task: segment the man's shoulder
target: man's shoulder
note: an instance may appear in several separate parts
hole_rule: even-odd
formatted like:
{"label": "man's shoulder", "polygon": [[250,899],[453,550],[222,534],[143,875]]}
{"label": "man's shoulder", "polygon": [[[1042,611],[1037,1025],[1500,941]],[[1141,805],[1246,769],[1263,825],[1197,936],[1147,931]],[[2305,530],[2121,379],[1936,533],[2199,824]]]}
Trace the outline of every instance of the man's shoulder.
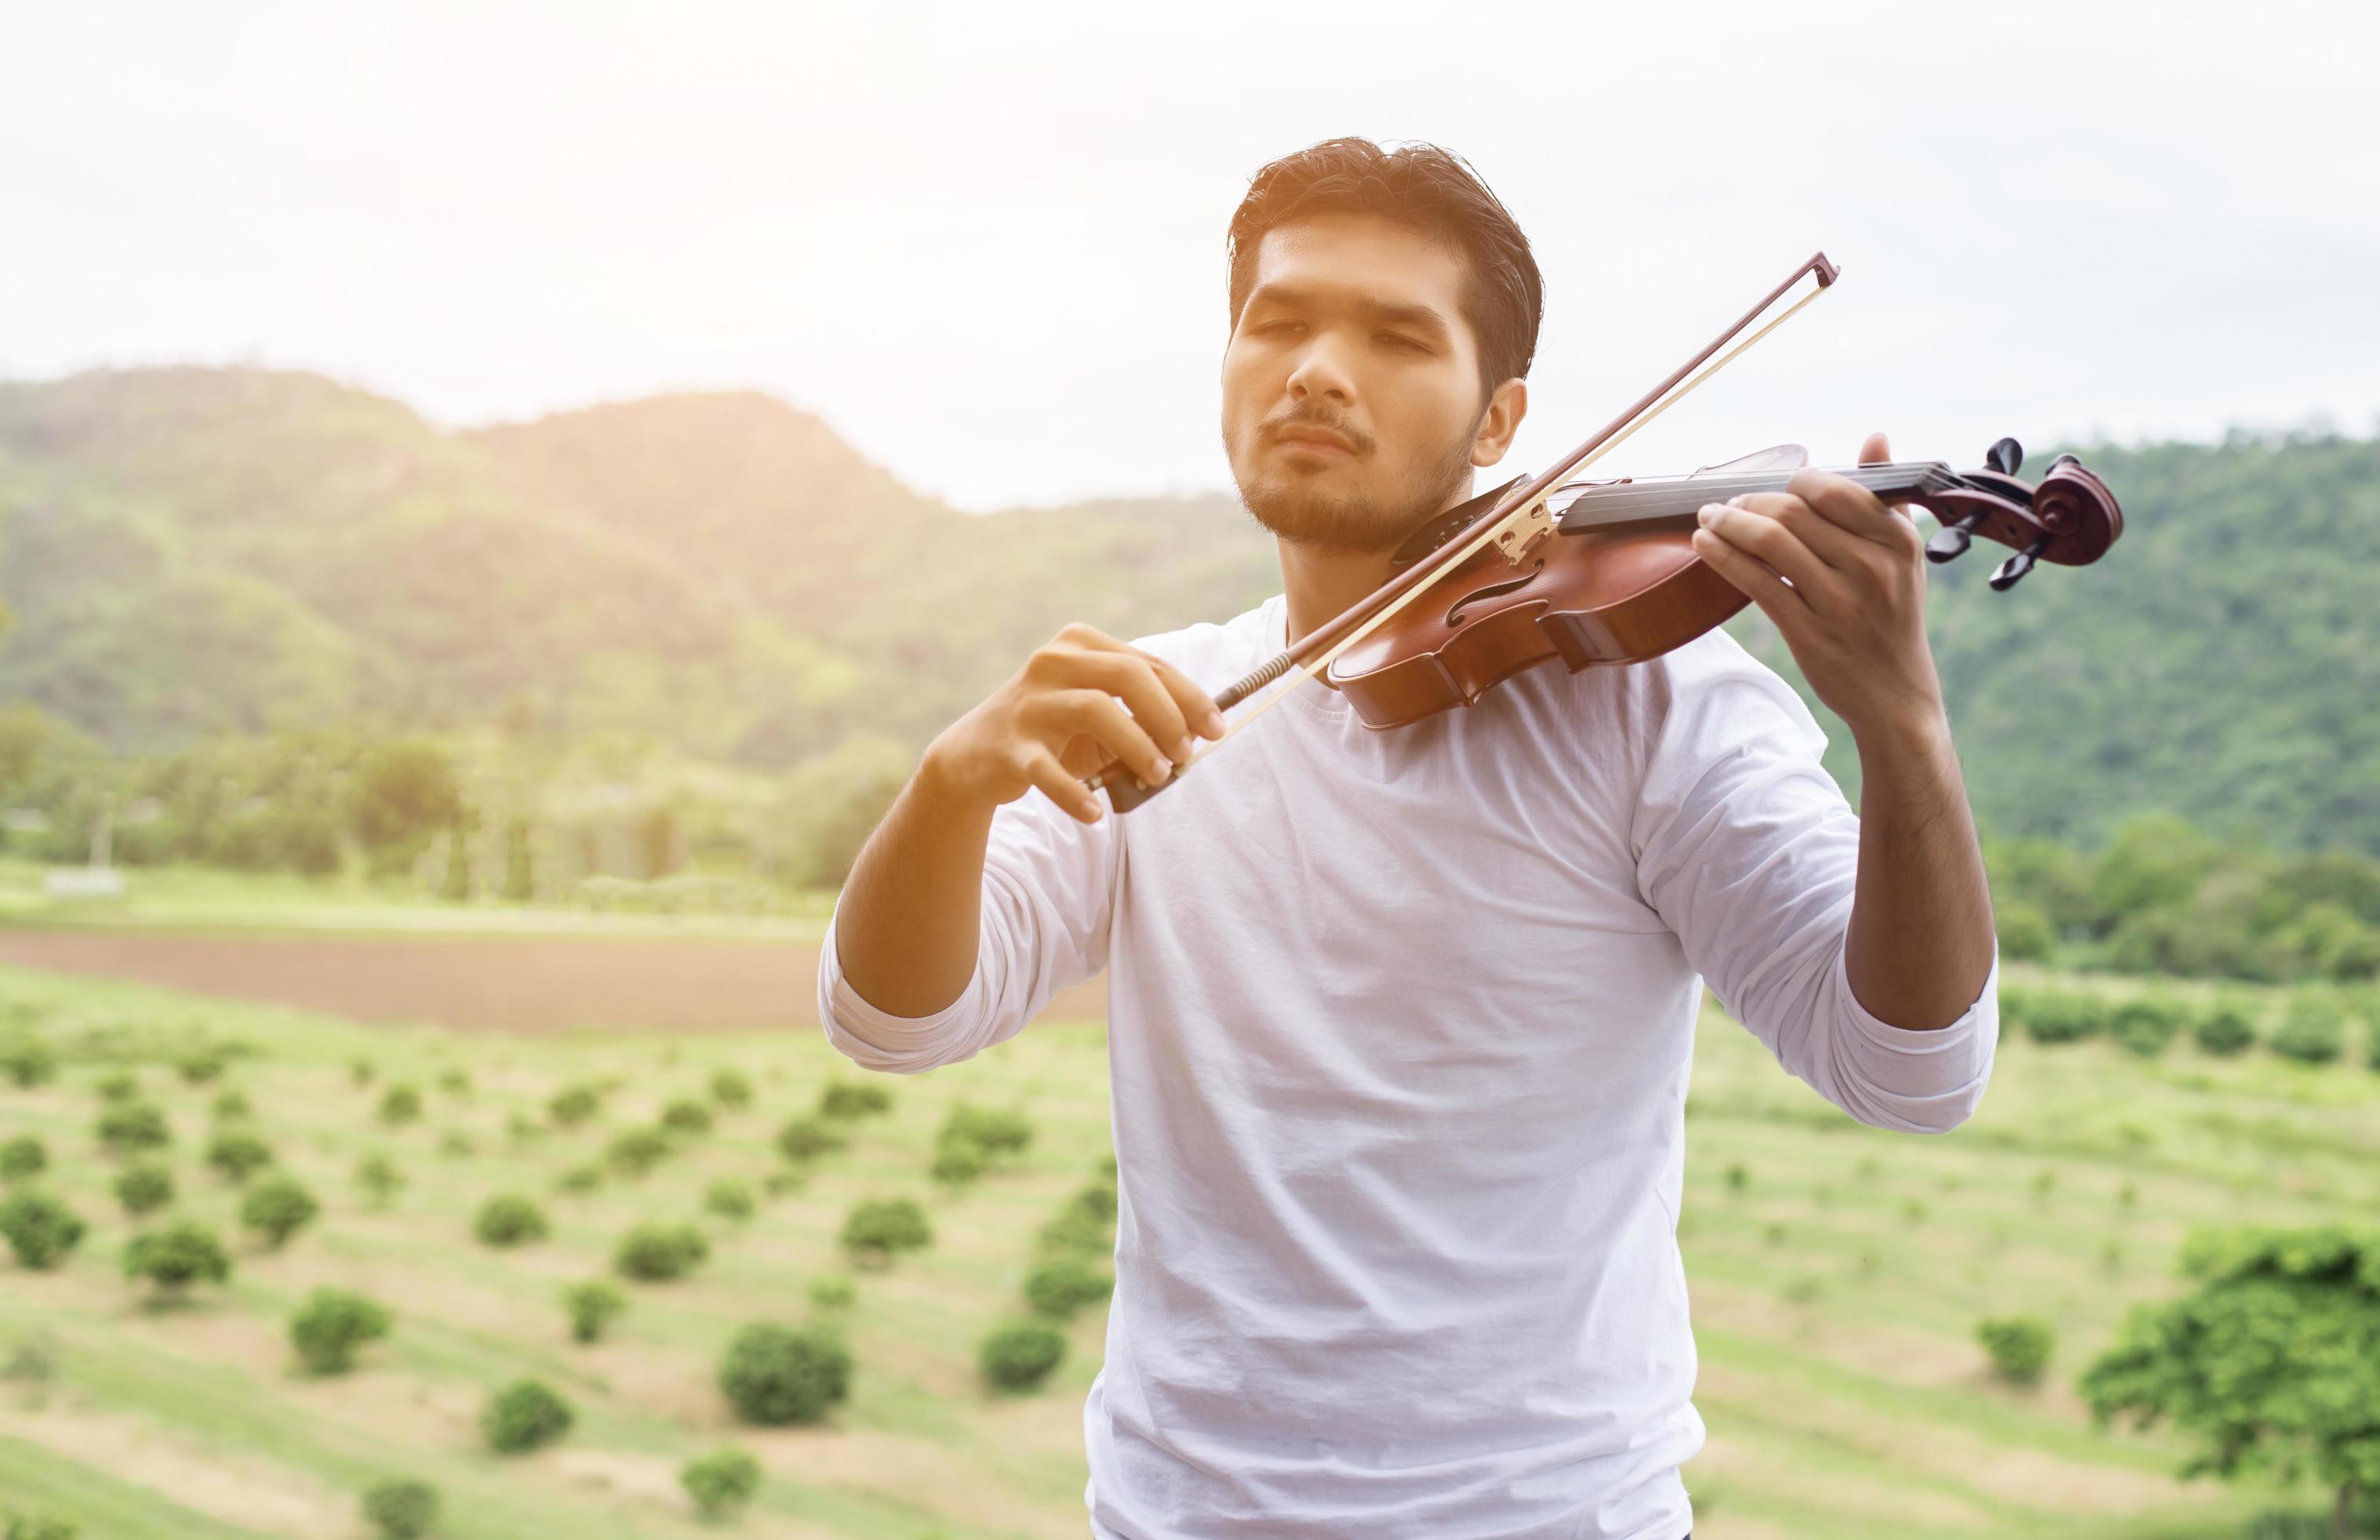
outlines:
{"label": "man's shoulder", "polygon": [[1276,594],[1226,620],[1196,623],[1180,628],[1132,637],[1129,645],[1160,658],[1188,673],[1212,693],[1271,656],[1282,595]]}

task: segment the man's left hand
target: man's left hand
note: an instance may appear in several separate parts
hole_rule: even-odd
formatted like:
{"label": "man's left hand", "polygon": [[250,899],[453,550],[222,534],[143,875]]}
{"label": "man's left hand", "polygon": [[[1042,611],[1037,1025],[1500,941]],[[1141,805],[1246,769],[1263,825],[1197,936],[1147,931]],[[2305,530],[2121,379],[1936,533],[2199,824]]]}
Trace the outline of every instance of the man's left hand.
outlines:
{"label": "man's left hand", "polygon": [[[1776,624],[1814,691],[1858,735],[1931,726],[1943,719],[1940,687],[1924,627],[1925,543],[1910,515],[1844,476],[1806,467],[1795,473],[1784,492],[1755,492],[1703,506],[1692,543],[1694,553],[1752,599]],[[1883,463],[1890,458],[1885,437],[1869,434],[1859,455],[1860,465]]]}

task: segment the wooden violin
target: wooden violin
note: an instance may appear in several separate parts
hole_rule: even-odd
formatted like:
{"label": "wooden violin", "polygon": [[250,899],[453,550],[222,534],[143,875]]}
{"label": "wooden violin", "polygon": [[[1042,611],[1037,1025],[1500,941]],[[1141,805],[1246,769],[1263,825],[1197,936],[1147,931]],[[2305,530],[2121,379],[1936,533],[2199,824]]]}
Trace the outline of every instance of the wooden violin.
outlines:
{"label": "wooden violin", "polygon": [[[1391,729],[1477,699],[1522,670],[1559,657],[1571,671],[1644,661],[1695,639],[1742,609],[1749,598],[1692,552],[1698,508],[1745,492],[1783,491],[1807,457],[1798,445],[1782,445],[1677,479],[1591,482],[1564,479],[1669,406],[1833,283],[1839,272],[1821,252],[1638,403],[1542,475],[1512,483],[1434,517],[1412,533],[1391,559],[1397,572],[1376,591],[1213,697],[1225,711],[1295,667],[1324,675],[1370,728]],[[1957,473],[1941,462],[1890,462],[1838,469],[1884,500],[1918,503],[1942,524],[1925,549],[1934,563],[1954,560],[1979,536],[2013,550],[1989,580],[1995,591],[2010,590],[2041,560],[2073,566],[2095,562],[2122,534],[2122,515],[2107,488],[2071,455],[2059,455],[2037,485],[2020,481],[2021,445],[2004,437],[1987,450],[1985,468]],[[1149,789],[1118,761],[1084,779],[1124,813],[1177,781],[1189,764]],[[1671,394],[1685,378],[1807,274],[1818,285],[1777,319]]]}

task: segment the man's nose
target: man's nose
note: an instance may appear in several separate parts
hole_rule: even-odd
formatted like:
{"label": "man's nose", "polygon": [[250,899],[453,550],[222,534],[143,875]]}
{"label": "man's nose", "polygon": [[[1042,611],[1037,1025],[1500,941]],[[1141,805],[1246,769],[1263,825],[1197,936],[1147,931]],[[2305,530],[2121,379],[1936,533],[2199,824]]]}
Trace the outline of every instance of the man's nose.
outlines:
{"label": "man's nose", "polygon": [[1352,376],[1337,357],[1335,345],[1326,336],[1317,338],[1305,349],[1289,376],[1288,385],[1293,398],[1318,396],[1351,405],[1355,397]]}

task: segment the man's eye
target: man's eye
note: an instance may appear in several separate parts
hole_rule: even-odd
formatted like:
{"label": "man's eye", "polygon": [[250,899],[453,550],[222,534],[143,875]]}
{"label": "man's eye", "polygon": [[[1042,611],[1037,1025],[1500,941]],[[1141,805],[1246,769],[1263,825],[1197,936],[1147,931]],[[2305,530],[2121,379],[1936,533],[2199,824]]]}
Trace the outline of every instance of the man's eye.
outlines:
{"label": "man's eye", "polygon": [[1297,323],[1293,321],[1282,320],[1260,323],[1253,330],[1259,335],[1273,334],[1293,328]]}
{"label": "man's eye", "polygon": [[1381,339],[1397,346],[1417,351],[1427,351],[1422,344],[1411,338],[1393,333],[1378,333]]}

